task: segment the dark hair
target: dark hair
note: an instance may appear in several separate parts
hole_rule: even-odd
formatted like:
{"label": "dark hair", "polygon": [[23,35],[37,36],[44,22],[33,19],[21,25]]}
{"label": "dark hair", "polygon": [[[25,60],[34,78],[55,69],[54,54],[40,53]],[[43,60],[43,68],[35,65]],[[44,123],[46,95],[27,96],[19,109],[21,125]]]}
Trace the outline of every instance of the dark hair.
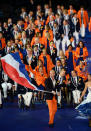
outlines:
{"label": "dark hair", "polygon": [[68,23],[68,20],[64,19],[63,22],[66,21],[64,22]]}
{"label": "dark hair", "polygon": [[54,24],[58,25],[58,23],[59,22],[55,21]]}
{"label": "dark hair", "polygon": [[68,44],[67,50],[71,45],[73,51],[73,48],[71,44],[69,46]]}
{"label": "dark hair", "polygon": [[60,69],[66,71],[66,69],[64,68],[62,68]]}
{"label": "dark hair", "polygon": [[73,16],[77,14],[78,13],[73,13]]}
{"label": "dark hair", "polygon": [[38,18],[41,19],[41,16],[37,15]]}
{"label": "dark hair", "polygon": [[52,41],[51,39],[50,43],[53,42],[54,43],[53,39]]}
{"label": "dark hair", "polygon": [[56,15],[60,16],[57,12]]}
{"label": "dark hair", "polygon": [[80,42],[83,44],[83,48],[84,47],[84,43],[85,42],[81,41],[80,40],[77,47],[80,47]]}
{"label": "dark hair", "polygon": [[85,7],[82,5],[81,4],[80,9]]}

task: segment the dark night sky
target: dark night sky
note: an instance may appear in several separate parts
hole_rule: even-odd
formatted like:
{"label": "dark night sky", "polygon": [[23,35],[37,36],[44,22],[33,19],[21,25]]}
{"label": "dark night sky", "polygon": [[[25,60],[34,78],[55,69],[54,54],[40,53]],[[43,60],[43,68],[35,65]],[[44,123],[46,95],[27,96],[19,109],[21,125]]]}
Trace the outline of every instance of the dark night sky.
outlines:
{"label": "dark night sky", "polygon": [[[52,2],[52,4],[53,6],[57,4],[61,4],[65,5],[66,8],[70,2],[71,3],[73,4],[75,8],[79,8],[81,6],[79,5],[84,5],[85,8],[91,9],[91,0],[51,0]],[[29,2],[29,0],[0,0],[0,7],[2,7],[2,4],[8,4],[13,6],[13,7],[21,5],[27,5],[25,4]],[[48,3],[50,1],[48,0],[34,0],[37,5],[38,3],[41,4],[44,2]]]}
{"label": "dark night sky", "polygon": [[[53,4],[54,5],[60,3],[60,4],[64,4],[66,6],[70,3],[71,3],[75,6],[77,7],[78,6],[83,5],[87,8],[91,8],[91,0],[51,0]],[[18,5],[22,5],[27,4],[25,3],[30,1],[28,0],[0,0],[0,4],[2,7],[2,3],[6,4],[10,4],[14,6]],[[39,2],[39,4],[43,3],[43,1],[47,3],[48,3],[49,0],[33,0],[38,4]]]}

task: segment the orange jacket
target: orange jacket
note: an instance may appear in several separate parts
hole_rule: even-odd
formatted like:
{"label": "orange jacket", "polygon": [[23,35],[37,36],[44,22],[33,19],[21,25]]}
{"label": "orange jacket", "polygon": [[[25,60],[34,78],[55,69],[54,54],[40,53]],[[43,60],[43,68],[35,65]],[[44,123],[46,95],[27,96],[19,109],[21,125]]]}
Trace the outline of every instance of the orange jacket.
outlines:
{"label": "orange jacket", "polygon": [[[88,55],[88,51],[86,47],[83,47],[83,59],[85,60]],[[80,55],[80,47],[77,47],[75,53],[76,59],[78,59],[78,57],[76,57]]]}
{"label": "orange jacket", "polygon": [[21,47],[23,45],[23,43],[20,39],[19,45],[20,44]]}
{"label": "orange jacket", "polygon": [[[36,19],[34,23],[36,24],[34,25],[39,25],[39,21],[37,20]],[[43,21],[40,21],[40,24],[43,25],[44,24]]]}
{"label": "orange jacket", "polygon": [[26,21],[24,24],[24,30],[26,30],[28,26],[28,23]]}
{"label": "orange jacket", "polygon": [[85,69],[86,66],[84,66],[83,65],[82,70],[85,70],[83,71],[80,70],[80,65],[78,65],[78,67],[77,65],[75,69],[77,72],[78,76],[82,77],[84,80],[87,80],[88,74],[87,70],[86,72]]}
{"label": "orange jacket", "polygon": [[22,61],[23,59],[23,55],[20,51],[19,54]]}
{"label": "orange jacket", "polygon": [[35,29],[35,34],[38,32],[40,32],[39,28],[35,28],[34,31]]}
{"label": "orange jacket", "polygon": [[90,18],[89,25],[88,29],[89,27],[89,32],[91,32],[91,16]]}
{"label": "orange jacket", "polygon": [[36,39],[35,35],[32,39],[31,44],[30,42],[31,48],[35,43],[35,37]]}
{"label": "orange jacket", "polygon": [[[53,39],[53,31],[51,29],[48,31],[50,35],[50,39],[54,40]],[[45,37],[45,33],[47,32],[46,28],[43,32],[43,37]]]}
{"label": "orange jacket", "polygon": [[[36,72],[39,72],[39,66],[36,66],[35,69]],[[43,70],[44,74],[46,74],[46,70],[44,66],[43,65]]]}
{"label": "orange jacket", "polygon": [[[47,71],[49,77],[50,70],[54,67],[54,66],[51,59],[49,55],[46,55],[47,61]],[[39,57],[40,61],[41,59],[44,65],[44,60],[43,55],[42,53]]]}
{"label": "orange jacket", "polygon": [[2,49],[6,47],[6,45],[5,38],[1,38],[0,41],[1,39]]}
{"label": "orange jacket", "polygon": [[46,26],[50,21],[50,17],[54,17],[52,18],[55,19],[55,16],[48,16],[46,22]]}
{"label": "orange jacket", "polygon": [[[85,25],[85,29],[86,28],[89,21],[88,15],[87,11],[84,11],[83,14],[83,24]],[[78,16],[80,24],[80,28],[82,23],[81,18],[81,10],[78,11]]]}
{"label": "orange jacket", "polygon": [[45,73],[43,73],[43,76],[41,75],[39,71],[36,71],[32,70],[31,66],[30,65],[30,70],[34,75],[35,80],[38,85],[39,87],[39,85],[43,85],[45,88],[45,79],[47,78],[47,74]]}
{"label": "orange jacket", "polygon": [[[34,45],[35,45],[35,41],[36,37],[35,35],[32,39],[31,44],[30,43],[31,47]],[[39,37],[39,43],[42,44],[42,37]]]}
{"label": "orange jacket", "polygon": [[70,77],[70,75],[68,74],[66,74],[66,83],[65,83],[66,85],[68,81]]}
{"label": "orange jacket", "polygon": [[[74,69],[76,67],[75,58],[75,53],[76,52],[72,51],[73,57],[73,63]],[[66,50],[65,55],[67,58],[68,60],[69,56],[69,50]]]}
{"label": "orange jacket", "polygon": [[25,70],[26,68],[27,72],[30,72],[30,68],[28,64],[27,66],[25,63]]}
{"label": "orange jacket", "polygon": [[[71,12],[71,11],[69,8],[68,13],[70,16]],[[73,14],[77,12],[76,11],[75,9],[72,10],[73,12]]]}
{"label": "orange jacket", "polygon": [[46,24],[48,24],[50,20],[50,17],[48,15],[46,22]]}
{"label": "orange jacket", "polygon": [[[47,50],[47,38],[45,37],[46,38],[42,37],[42,43],[45,47]],[[49,39],[49,47],[50,45],[50,41],[54,40],[53,39]],[[54,43],[54,48],[56,48],[55,44]]]}

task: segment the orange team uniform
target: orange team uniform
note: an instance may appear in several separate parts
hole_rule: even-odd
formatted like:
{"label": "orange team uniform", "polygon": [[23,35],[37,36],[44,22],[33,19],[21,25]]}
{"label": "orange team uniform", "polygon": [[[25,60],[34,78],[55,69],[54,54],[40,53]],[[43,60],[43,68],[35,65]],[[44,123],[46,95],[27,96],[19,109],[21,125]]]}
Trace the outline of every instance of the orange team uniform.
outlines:
{"label": "orange team uniform", "polygon": [[68,81],[70,77],[69,73],[68,75],[67,73],[65,77],[66,77],[65,85],[66,84],[67,84]]}
{"label": "orange team uniform", "polygon": [[20,51],[19,54],[22,61],[23,59],[23,55]]}
{"label": "orange team uniform", "polygon": [[[87,10],[86,12],[84,9],[83,14],[83,24],[85,25],[85,29],[86,28],[89,21]],[[81,10],[78,11],[78,16],[80,24],[80,28],[82,24],[81,15]]]}
{"label": "orange team uniform", "polygon": [[[46,37],[42,37],[42,43],[45,47],[47,50],[47,45],[48,44],[50,48],[50,43],[53,39],[48,39],[48,41],[49,43],[47,43],[47,38]],[[56,48],[55,44],[54,43],[54,48]]]}
{"label": "orange team uniform", "polygon": [[[35,41],[36,37],[35,35],[32,39],[31,44],[30,43],[31,47],[34,45],[35,45]],[[42,37],[39,37],[39,43],[42,44]]]}
{"label": "orange team uniform", "polygon": [[[70,16],[71,14],[71,10],[69,8],[68,13]],[[72,11],[73,14],[77,12],[76,11],[74,8]]]}
{"label": "orange team uniform", "polygon": [[[79,64],[78,67],[77,65],[75,69],[77,72],[78,76],[84,78],[82,79],[87,80],[88,72],[85,70],[86,66],[84,64],[81,71],[80,66]],[[82,72],[82,70],[83,70],[83,71]]]}
{"label": "orange team uniform", "polygon": [[25,63],[25,68],[28,73],[30,72],[30,68],[28,64],[27,66]]}
{"label": "orange team uniform", "polygon": [[[36,66],[35,69],[36,72],[39,72],[39,66]],[[43,70],[44,74],[46,74],[46,70],[44,66],[43,65]]]}
{"label": "orange team uniform", "polygon": [[36,71],[32,70],[32,69],[30,65],[30,70],[34,75],[35,80],[38,86],[42,85],[43,86],[45,87],[45,81],[47,77],[47,73],[43,73],[43,76],[41,75],[39,71]]}
{"label": "orange team uniform", "polygon": [[39,26],[37,25],[41,24],[43,27],[44,22],[43,24],[43,21],[40,21],[40,22],[37,20],[35,20],[35,25]]}
{"label": "orange team uniform", "polygon": [[88,29],[89,27],[89,32],[91,32],[91,16],[90,18],[89,25]]}
{"label": "orange team uniform", "polygon": [[[76,67],[75,58],[75,51],[72,51],[73,57],[73,63],[74,69]],[[66,50],[65,55],[67,58],[68,60],[69,56],[69,52],[70,51]]]}
{"label": "orange team uniform", "polygon": [[38,32],[40,32],[39,28],[35,28],[34,31],[35,29],[35,34]]}
{"label": "orange team uniform", "polygon": [[55,20],[55,16],[48,16],[46,22],[46,26],[50,21],[50,17],[53,17]]}
{"label": "orange team uniform", "polygon": [[1,49],[4,49],[6,46],[5,38],[1,38],[0,41],[1,45]]}
{"label": "orange team uniform", "polygon": [[48,32],[49,32],[50,36],[50,39],[53,40],[53,31],[51,29],[48,31],[45,29],[44,28],[43,35],[43,39],[45,37],[45,33]]}
{"label": "orange team uniform", "polygon": [[19,44],[21,46],[23,46],[23,43],[20,39]]}
{"label": "orange team uniform", "polygon": [[50,20],[50,16],[48,16],[46,22],[46,24],[48,24]]}
{"label": "orange team uniform", "polygon": [[[54,67],[54,66],[51,59],[49,55],[46,55],[47,63],[47,71],[49,77],[50,70]],[[42,53],[39,57],[40,61],[41,59],[44,65],[44,60],[43,55]]]}
{"label": "orange team uniform", "polygon": [[56,101],[55,97],[54,95],[52,100],[46,100],[46,101],[48,105],[49,111],[49,124],[53,124],[54,120],[54,117],[57,111],[57,99]]}
{"label": "orange team uniform", "polygon": [[24,30],[26,30],[28,26],[28,22],[25,22],[24,25]]}
{"label": "orange team uniform", "polygon": [[[83,47],[83,60],[85,60],[88,55],[88,51],[86,47]],[[77,47],[75,53],[76,59],[78,59],[78,57],[76,57],[80,55],[80,47]]]}

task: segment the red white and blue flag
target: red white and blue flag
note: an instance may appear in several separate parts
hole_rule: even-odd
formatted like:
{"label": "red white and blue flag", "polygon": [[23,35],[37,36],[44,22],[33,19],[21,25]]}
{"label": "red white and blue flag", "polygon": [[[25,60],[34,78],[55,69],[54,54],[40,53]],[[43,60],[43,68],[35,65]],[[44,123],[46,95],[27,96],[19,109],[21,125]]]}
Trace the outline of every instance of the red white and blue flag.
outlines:
{"label": "red white and blue flag", "polygon": [[10,53],[12,54],[7,54],[7,55],[1,58],[2,66],[5,73],[13,80],[17,83],[25,87],[29,88],[33,90],[38,90],[38,88],[32,84],[28,74],[25,68],[25,66],[21,61],[19,54],[20,53]]}

